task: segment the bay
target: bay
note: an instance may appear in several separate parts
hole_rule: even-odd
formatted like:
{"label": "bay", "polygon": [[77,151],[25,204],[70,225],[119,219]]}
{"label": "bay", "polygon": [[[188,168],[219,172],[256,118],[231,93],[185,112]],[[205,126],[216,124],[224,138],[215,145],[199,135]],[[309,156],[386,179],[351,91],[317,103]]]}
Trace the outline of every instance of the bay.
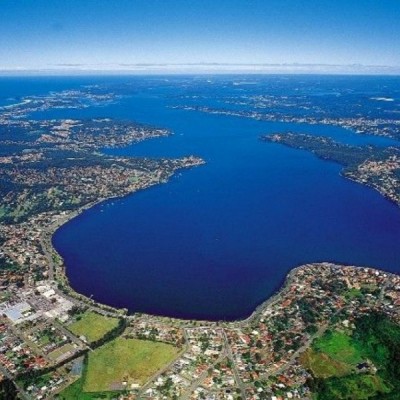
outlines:
{"label": "bay", "polygon": [[181,172],[166,183],[118,200],[107,201],[85,212],[59,229],[54,236],[54,245],[65,259],[68,277],[74,289],[103,303],[128,308],[130,312],[142,312],[190,319],[229,320],[246,317],[259,304],[278,289],[288,271],[295,266],[308,262],[329,261],[381,268],[396,272],[400,272],[400,213],[398,208],[375,191],[342,178],[339,165],[318,159],[308,153],[258,141],[260,135],[278,130],[291,130],[329,136],[346,143],[388,145],[395,141],[352,133],[336,127],[261,122],[242,118],[206,114],[168,108],[178,102],[173,97],[179,87],[177,82],[166,87],[154,85],[101,110],[83,111],[80,115],[102,115],[137,121],[171,129],[175,133],[171,137],[151,140],[123,149],[105,149],[110,154],[156,157],[175,157],[193,154],[205,158],[206,165]]}

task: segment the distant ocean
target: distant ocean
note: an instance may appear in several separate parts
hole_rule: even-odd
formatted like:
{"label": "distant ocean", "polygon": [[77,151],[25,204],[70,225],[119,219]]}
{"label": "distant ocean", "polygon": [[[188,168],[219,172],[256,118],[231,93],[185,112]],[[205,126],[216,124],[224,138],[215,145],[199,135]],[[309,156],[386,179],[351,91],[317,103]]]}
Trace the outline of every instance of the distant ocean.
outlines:
{"label": "distant ocean", "polygon": [[[53,239],[55,247],[65,259],[68,277],[74,289],[103,303],[140,312],[193,319],[230,320],[248,316],[254,308],[279,288],[289,270],[303,263],[325,261],[376,267],[400,273],[400,209],[373,190],[339,176],[341,166],[321,160],[309,153],[259,141],[260,134],[288,130],[330,136],[336,140],[351,144],[376,144],[382,146],[398,144],[392,140],[370,136],[362,136],[338,127],[262,122],[244,118],[214,115],[171,108],[170,106],[193,103],[215,107],[221,99],[272,93],[290,96],[297,92],[319,97],[319,103],[330,102],[331,108],[340,103],[337,93],[351,93],[355,101],[364,101],[366,97],[391,97],[400,90],[399,78],[361,77],[290,77],[271,77],[257,78],[257,85],[239,85],[234,82],[247,77],[227,77],[211,78],[191,77],[52,78],[0,79],[1,103],[5,104],[19,96],[106,82],[125,95],[118,103],[81,110],[54,110],[38,114],[37,118],[73,118],[108,117],[131,120],[171,129],[175,133],[171,137],[151,140],[122,149],[104,149],[109,154],[154,157],[177,157],[192,154],[205,158],[206,165],[178,172],[169,182],[120,199],[107,201],[85,212],[59,229]],[[370,116],[387,106],[386,102],[371,102]],[[390,107],[400,103],[398,99]]]}

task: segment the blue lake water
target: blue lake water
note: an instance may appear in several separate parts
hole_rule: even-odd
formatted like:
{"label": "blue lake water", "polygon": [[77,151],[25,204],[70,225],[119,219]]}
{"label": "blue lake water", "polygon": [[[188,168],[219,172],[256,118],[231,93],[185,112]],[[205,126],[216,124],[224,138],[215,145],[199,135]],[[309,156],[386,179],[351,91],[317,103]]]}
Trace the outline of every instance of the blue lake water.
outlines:
{"label": "blue lake water", "polygon": [[171,129],[175,134],[167,138],[154,139],[122,149],[104,149],[109,154],[156,157],[173,157],[195,154],[205,159],[206,165],[179,172],[168,182],[120,199],[107,201],[85,212],[59,229],[53,239],[55,247],[65,259],[68,277],[74,289],[103,303],[136,311],[184,318],[235,319],[249,315],[254,308],[278,289],[288,271],[298,265],[309,262],[328,261],[376,267],[400,273],[400,209],[375,191],[340,177],[340,166],[334,163],[322,161],[309,153],[258,140],[261,134],[281,130],[290,130],[328,136],[349,144],[374,144],[384,146],[399,143],[386,139],[360,135],[335,127],[261,122],[248,119],[207,114],[169,108],[166,106],[182,103],[173,97],[182,87],[173,82],[168,86],[144,85],[131,96],[107,107],[73,111],[63,110],[42,113],[39,117],[73,116],[78,117],[106,116],[137,121]]}

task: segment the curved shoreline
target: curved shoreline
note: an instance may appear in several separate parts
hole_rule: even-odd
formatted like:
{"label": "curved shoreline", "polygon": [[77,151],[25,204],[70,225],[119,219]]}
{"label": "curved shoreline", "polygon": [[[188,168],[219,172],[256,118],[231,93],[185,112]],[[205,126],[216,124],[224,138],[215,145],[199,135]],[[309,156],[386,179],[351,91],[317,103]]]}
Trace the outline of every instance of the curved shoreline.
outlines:
{"label": "curved shoreline", "polygon": [[[205,320],[193,318],[180,318],[136,312],[131,314],[128,309],[124,308],[120,309],[94,300],[76,291],[70,285],[66,272],[66,266],[61,256],[54,247],[52,241],[53,236],[59,228],[84,212],[104,202],[114,199],[121,199],[136,192],[164,182],[152,182],[138,189],[121,196],[115,196],[98,199],[97,201],[87,204],[79,209],[59,218],[52,224],[48,228],[44,229],[43,248],[47,254],[50,266],[49,271],[49,281],[54,283],[62,284],[63,295],[70,296],[83,303],[91,307],[95,307],[99,312],[106,313],[111,316],[119,316],[123,315],[128,318],[134,318],[136,314],[148,315],[157,318],[169,318],[174,320],[187,321],[194,320],[207,324],[213,324],[222,323],[242,325],[249,323],[253,320],[267,307],[274,304],[282,299],[296,274],[306,266],[315,264],[338,265],[333,262],[327,261],[297,266],[288,271],[279,287],[267,298],[260,302],[248,316],[242,319],[228,320]],[[399,207],[399,203],[377,187],[357,179],[357,177],[346,175],[343,170],[338,173],[342,177],[376,191],[387,200]],[[376,271],[397,276],[393,273],[372,267],[356,267],[359,268],[371,268]],[[55,255],[61,262],[55,266],[53,258],[49,255]],[[339,264],[345,268],[353,265]],[[58,280],[54,280],[54,275],[58,275]],[[175,171],[168,178],[172,177]]]}
{"label": "curved shoreline", "polygon": [[[44,229],[41,240],[41,244],[49,263],[49,272],[48,279],[59,293],[70,298],[72,297],[83,305],[89,306],[101,313],[105,313],[110,316],[120,317],[124,316],[131,319],[135,317],[136,314],[147,315],[157,318],[166,318],[174,320],[185,321],[195,320],[204,324],[214,325],[219,323],[234,324],[240,326],[250,323],[266,308],[280,301],[287,292],[288,288],[298,272],[310,265],[331,265],[340,266],[334,262],[327,261],[295,266],[286,274],[280,286],[267,298],[257,305],[248,317],[241,319],[212,321],[193,318],[187,319],[136,312],[130,314],[127,308],[120,309],[94,300],[78,292],[71,287],[66,272],[66,266],[62,257],[58,252],[53,245],[52,239],[57,230],[70,221],[90,209],[100,204],[113,199],[122,199],[139,191],[144,190],[161,183],[167,183],[164,181],[157,182],[149,182],[144,186],[128,193],[122,196],[115,196],[99,199],[65,215],[60,217],[48,227]],[[393,205],[400,206],[395,200],[391,198],[374,186],[356,179],[355,177],[344,174],[342,169],[339,174],[342,177],[376,191]],[[397,276],[393,273],[372,267],[356,267],[352,265],[340,264],[343,267],[367,268],[390,275]],[[188,166],[189,168],[205,163],[200,158],[197,163]],[[59,261],[57,265],[54,260],[54,255]],[[168,177],[169,180],[174,174],[175,170]],[[62,286],[57,288],[57,284]]]}
{"label": "curved shoreline", "polygon": [[[72,211],[67,214],[62,214],[52,223],[43,230],[40,240],[40,244],[48,262],[48,280],[53,287],[60,295],[67,296],[71,301],[72,297],[82,305],[86,305],[96,309],[99,313],[105,313],[109,316],[119,317],[123,315],[127,317],[133,317],[133,315],[129,315],[127,309],[123,308],[122,309],[107,305],[94,300],[78,292],[71,286],[66,273],[66,266],[63,258],[53,245],[53,237],[57,230],[78,216],[100,204],[115,199],[122,199],[138,192],[160,184],[168,182],[166,181],[161,181],[157,182],[147,182],[144,186],[127,193],[122,196],[118,195],[105,198],[101,198],[93,202],[84,205],[76,210]],[[201,158],[190,164],[177,169],[186,168],[190,168],[206,163]],[[167,179],[171,179],[176,170],[169,174]]]}
{"label": "curved shoreline", "polygon": [[[66,273],[66,266],[62,257],[53,245],[52,239],[57,230],[86,211],[104,202],[114,199],[121,199],[126,196],[120,197],[116,196],[114,197],[100,199],[96,202],[90,203],[56,221],[49,227],[44,230],[42,240],[42,247],[49,261],[49,281],[53,283],[55,289],[56,284],[62,284],[62,289],[56,288],[62,292],[60,294],[74,297],[75,299],[84,303],[89,306],[98,308],[98,311],[102,312],[106,311],[109,316],[119,316],[123,315],[128,318],[134,318],[136,312],[131,314],[126,308],[117,308],[94,300],[78,292],[71,286]],[[297,271],[302,269],[305,265],[301,265],[292,268],[286,275],[282,283],[276,291],[254,308],[254,309],[248,317],[242,319],[213,321],[198,319],[188,319],[178,318],[160,315],[155,315],[138,312],[142,315],[148,315],[157,318],[166,318],[174,320],[185,321],[195,320],[195,321],[212,325],[220,323],[235,324],[243,325],[251,322],[263,310],[267,307],[279,301],[286,291]],[[61,264],[55,266],[54,259],[49,257],[55,254],[59,259]],[[132,195],[137,192],[133,192],[126,195],[127,196]],[[139,190],[144,190],[148,188],[146,187]],[[57,280],[57,275],[61,280]]]}
{"label": "curved shoreline", "polygon": [[[228,320],[220,320],[214,321],[191,318],[191,319],[178,318],[161,315],[155,315],[146,313],[136,312],[130,314],[127,308],[117,308],[94,300],[78,292],[70,286],[69,280],[66,274],[66,266],[62,257],[55,248],[52,243],[52,239],[57,230],[70,221],[84,212],[102,203],[112,199],[121,199],[124,197],[114,196],[116,197],[104,198],[86,205],[62,218],[57,220],[49,227],[44,230],[42,246],[47,255],[56,255],[60,261],[60,265],[55,265],[53,259],[49,271],[49,281],[53,283],[54,287],[58,284],[62,284],[62,288],[57,288],[61,294],[70,298],[72,297],[83,305],[91,307],[96,311],[109,316],[119,317],[123,316],[129,319],[134,319],[136,315],[147,315],[153,318],[167,319],[173,321],[189,322],[193,320],[203,325],[218,326],[220,323],[239,327],[250,324],[254,320],[268,307],[280,302],[285,296],[298,273],[312,266],[333,266],[336,268],[347,268],[368,269],[390,276],[396,277],[398,274],[373,267],[348,265],[349,264],[338,264],[328,261],[304,264],[296,266],[289,270],[280,286],[267,298],[257,305],[248,317],[242,319]],[[57,276],[53,279],[55,274],[63,280],[57,280]],[[133,195],[136,192],[131,192],[125,196]],[[138,190],[144,190],[149,187],[145,187]]]}

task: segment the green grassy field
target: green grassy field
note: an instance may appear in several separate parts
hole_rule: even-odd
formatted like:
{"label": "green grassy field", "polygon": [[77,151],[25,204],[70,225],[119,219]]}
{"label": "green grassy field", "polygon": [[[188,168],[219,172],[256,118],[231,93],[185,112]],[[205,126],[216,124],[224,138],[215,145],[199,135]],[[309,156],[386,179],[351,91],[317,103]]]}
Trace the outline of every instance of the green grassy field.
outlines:
{"label": "green grassy field", "polygon": [[345,363],[335,360],[334,360],[324,353],[319,353],[312,349],[308,349],[301,357],[301,361],[304,366],[312,372],[315,377],[320,378],[326,378],[334,376],[343,376],[349,374],[352,370],[351,366]]}
{"label": "green grassy field", "polygon": [[332,377],[342,377],[351,374],[355,369],[357,364],[363,361],[363,355],[359,343],[354,342],[351,337],[344,333],[339,331],[327,331],[324,335],[314,341],[312,347],[305,352],[301,357],[301,361],[304,366],[312,372],[313,376],[324,379]]}
{"label": "green grassy field", "polygon": [[70,400],[74,399],[79,400],[92,400],[92,396],[84,394],[81,389],[82,383],[82,379],[78,379],[77,381],[73,383],[56,396],[58,397],[56,398],[63,400]]}
{"label": "green grassy field", "polygon": [[125,380],[128,382],[128,386],[133,383],[143,384],[155,373],[174,359],[178,353],[178,349],[171,345],[157,342],[133,339],[118,338],[93,351],[89,354],[87,370],[83,387],[83,392],[99,392],[113,390]]}
{"label": "green grassy field", "polygon": [[346,334],[339,331],[330,332],[329,331],[319,338],[314,342],[313,347],[317,352],[324,353],[334,360],[339,362],[348,364],[352,365],[356,365],[362,361],[362,351],[357,344],[352,341],[351,337]]}
{"label": "green grassy field", "polygon": [[[350,336],[339,330],[332,332],[327,332],[321,337],[315,340],[310,348],[302,355],[300,360],[306,369],[310,371],[313,377],[309,384],[315,400],[335,400],[400,399],[400,370],[398,366],[400,351],[400,326],[383,314],[377,313],[372,313],[368,315],[364,315],[355,320],[355,327]],[[361,362],[367,366],[361,370],[356,366]]]}
{"label": "green grassy field", "polygon": [[103,399],[101,400],[110,399],[114,399],[118,397],[114,392],[90,393],[85,393],[82,391],[83,381],[84,379],[80,378],[69,386],[56,396],[57,399],[62,400],[92,400]]}
{"label": "green grassy field", "polygon": [[88,342],[92,342],[96,341],[100,339],[108,332],[117,327],[118,323],[118,319],[114,318],[106,317],[91,311],[88,311],[82,314],[80,319],[71,324],[67,327],[71,332],[77,336],[85,336]]}
{"label": "green grassy field", "polygon": [[313,375],[318,378],[338,377],[350,374],[355,368],[357,364],[363,361],[362,352],[358,344],[353,341],[349,335],[339,331],[327,331],[323,336],[315,340],[311,348],[306,351],[301,357],[301,361],[305,367],[312,371]]}

